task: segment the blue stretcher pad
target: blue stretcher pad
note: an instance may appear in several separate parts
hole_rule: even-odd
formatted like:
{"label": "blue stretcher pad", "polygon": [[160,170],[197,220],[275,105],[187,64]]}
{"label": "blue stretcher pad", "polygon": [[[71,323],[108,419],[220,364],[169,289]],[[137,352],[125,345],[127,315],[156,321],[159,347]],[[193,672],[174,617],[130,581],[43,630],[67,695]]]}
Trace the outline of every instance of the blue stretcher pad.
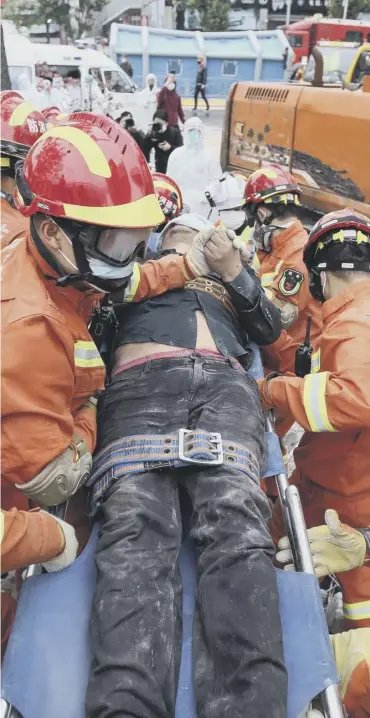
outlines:
{"label": "blue stretcher pad", "polygon": [[[61,572],[36,576],[27,579],[20,594],[16,617],[4,659],[2,677],[2,697],[16,708],[23,718],[85,718],[84,703],[90,668],[91,654],[89,635],[89,623],[96,578],[94,556],[99,527],[95,525],[89,542],[84,551],[71,566]],[[330,685],[337,682],[337,678],[317,578],[307,574],[277,571],[285,660],[288,672],[288,707],[287,718],[296,718],[313,697]],[[195,554],[191,540],[187,539],[184,543],[180,555],[180,570],[183,587],[183,632],[182,655],[176,706],[176,718],[196,718],[192,672],[192,629],[196,591],[196,571]],[[285,472],[284,465],[277,436],[271,432],[267,435],[268,447],[268,465],[265,477]],[[251,372],[255,379],[263,375],[259,350],[254,346],[254,360]]]}
{"label": "blue stretcher pad", "polygon": [[[2,679],[2,697],[17,708],[23,718],[85,718],[84,704],[90,666],[89,622],[96,575],[93,558],[99,529],[95,526],[89,542],[83,553],[71,566],[59,573],[45,574],[27,579],[21,592],[15,621],[4,660]],[[289,677],[288,718],[296,718],[311,699],[329,685],[337,681],[317,579],[311,575],[277,571],[284,640],[284,653]],[[180,556],[180,568],[183,585],[183,636],[182,657],[175,718],[195,718],[194,692],[192,678],[192,629],[195,601],[196,576],[195,557],[191,541],[184,542]]]}

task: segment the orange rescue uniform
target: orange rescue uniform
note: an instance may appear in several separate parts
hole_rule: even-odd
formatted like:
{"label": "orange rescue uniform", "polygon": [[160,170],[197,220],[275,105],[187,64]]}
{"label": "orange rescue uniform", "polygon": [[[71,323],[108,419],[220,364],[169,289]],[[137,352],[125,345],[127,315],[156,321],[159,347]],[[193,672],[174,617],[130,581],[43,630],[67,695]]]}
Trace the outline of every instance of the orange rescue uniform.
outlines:
{"label": "orange rescue uniform", "polygon": [[[90,453],[94,450],[96,439],[96,412],[85,404],[88,398],[104,387],[105,371],[103,362],[87,328],[94,305],[98,303],[101,296],[94,291],[81,292],[72,287],[58,288],[52,279],[55,273],[38,253],[29,235],[9,245],[2,253],[3,267],[3,284],[1,301],[2,329],[2,480],[13,485],[30,481],[51,461],[66,449],[75,433],[84,438]],[[183,286],[192,277],[182,256],[170,255],[162,260],[148,262],[142,266],[136,265],[134,273],[124,299],[135,301]],[[15,554],[17,553],[17,537],[13,539]],[[17,556],[12,554],[11,561],[18,562]],[[13,531],[18,532],[18,524],[14,524]]]}
{"label": "orange rescue uniform", "polygon": [[[295,355],[296,349],[305,337],[308,316],[312,316],[311,341],[315,352],[322,329],[321,306],[312,296],[309,290],[309,281],[308,272],[303,260],[303,251],[307,241],[307,233],[300,221],[296,220],[291,226],[283,230],[272,239],[272,253],[258,252],[258,258],[259,262],[258,275],[266,293],[273,302],[275,298],[277,305],[288,302],[292,303],[298,308],[298,318],[280,337],[274,344],[264,348],[264,353],[267,357],[267,365],[278,369],[282,372],[294,371]],[[296,274],[297,281],[290,291],[285,280],[288,270],[293,270]]]}
{"label": "orange rescue uniform", "polygon": [[[327,508],[336,509],[342,521],[356,528],[367,527],[370,520],[370,280],[364,280],[349,286],[343,291],[323,304],[322,311],[324,326],[321,342],[319,372],[310,374],[303,379],[292,376],[275,378],[270,381],[263,380],[260,385],[265,408],[275,408],[284,413],[290,413],[306,431],[295,453],[296,470],[290,482],[298,486],[308,527],[324,524],[324,513]],[[345,617],[351,627],[370,626],[370,568],[364,567],[337,575],[343,589]],[[280,506],[275,504],[271,527],[276,543],[285,533]]]}
{"label": "orange rescue uniform", "polygon": [[29,220],[22,216],[18,210],[12,207],[5,197],[0,196],[1,204],[0,208],[1,214],[1,249],[4,249],[8,244],[24,234],[29,229]]}

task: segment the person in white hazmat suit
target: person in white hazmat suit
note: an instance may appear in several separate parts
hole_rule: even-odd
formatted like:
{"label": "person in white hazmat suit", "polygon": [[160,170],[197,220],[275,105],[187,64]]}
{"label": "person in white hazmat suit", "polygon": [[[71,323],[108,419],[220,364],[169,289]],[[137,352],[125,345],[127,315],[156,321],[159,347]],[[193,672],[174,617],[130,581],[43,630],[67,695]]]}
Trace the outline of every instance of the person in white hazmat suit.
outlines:
{"label": "person in white hazmat suit", "polygon": [[157,95],[159,91],[156,77],[153,73],[149,73],[146,77],[144,89],[138,93],[138,99],[140,106],[139,113],[135,112],[136,123],[145,133],[148,132],[149,125],[152,123],[153,116],[157,108]]}
{"label": "person in white hazmat suit", "polygon": [[22,72],[18,78],[18,90],[24,99],[26,101],[32,104],[39,109],[44,109],[44,98],[40,94],[37,89],[35,85],[31,82],[27,72]]}
{"label": "person in white hazmat suit", "polygon": [[53,106],[58,107],[61,111],[61,113],[66,113],[68,114],[71,110],[71,102],[70,97],[68,92],[65,88],[63,79],[60,75],[56,75],[53,79],[51,88],[50,93],[50,100]]}
{"label": "person in white hazmat suit", "polygon": [[194,116],[184,123],[184,145],[174,150],[170,155],[167,168],[167,173],[179,186],[183,195],[184,204],[189,207],[189,211],[208,218],[210,207],[204,192],[210,181],[222,173],[216,151],[211,151],[205,147],[204,126],[201,120]]}

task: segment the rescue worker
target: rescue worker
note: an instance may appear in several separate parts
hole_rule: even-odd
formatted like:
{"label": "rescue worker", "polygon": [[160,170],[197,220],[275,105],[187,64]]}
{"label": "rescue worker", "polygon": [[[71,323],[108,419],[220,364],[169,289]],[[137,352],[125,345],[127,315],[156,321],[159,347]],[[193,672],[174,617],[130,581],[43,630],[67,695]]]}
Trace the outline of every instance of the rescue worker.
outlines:
{"label": "rescue worker", "polygon": [[204,124],[198,117],[192,117],[184,123],[184,145],[174,150],[168,159],[167,173],[181,188],[185,204],[189,206],[190,212],[200,214],[208,218],[209,210],[209,205],[204,193],[205,188],[214,177],[221,174],[220,164],[215,154],[205,147],[204,130]]}
{"label": "rescue worker", "polygon": [[257,170],[249,176],[245,189],[246,211],[250,220],[254,222],[253,239],[256,244],[257,258],[259,262],[258,275],[267,294],[281,311],[282,323],[285,330],[277,344],[269,348],[266,361],[282,372],[294,371],[295,357],[296,350],[305,337],[308,315],[312,317],[310,340],[315,352],[317,348],[322,326],[320,305],[315,298],[311,296],[309,289],[308,273],[303,260],[303,252],[307,239],[307,233],[298,217],[300,188],[286,169],[278,165],[269,165]]}
{"label": "rescue worker", "polygon": [[30,231],[25,238],[3,250],[2,333],[2,478],[14,485],[28,498],[45,505],[57,505],[73,495],[85,481],[89,473],[96,434],[96,392],[104,388],[104,365],[88,330],[93,308],[98,306],[102,293],[119,292],[121,301],[132,301],[176,287],[182,287],[191,275],[208,271],[206,262],[199,270],[191,253],[184,257],[169,257],[140,266],[134,260],[143,254],[152,227],[162,221],[163,215],[155,195],[149,169],[134,140],[113,121],[85,113],[79,113],[45,133],[31,149],[17,175],[16,203],[22,213],[31,218]]}
{"label": "rescue worker", "polygon": [[0,106],[1,120],[1,250],[13,240],[18,238],[26,231],[28,223],[14,207],[13,196],[15,185],[15,165],[18,160],[25,157],[29,149],[46,129],[46,123],[40,112],[28,104],[19,93],[12,91],[1,92]]}
{"label": "rescue worker", "polygon": [[[167,293],[118,312],[119,327],[115,348],[112,382],[103,395],[99,409],[98,450],[91,479],[93,512],[100,511],[100,537],[96,554],[98,577],[92,626],[94,661],[87,697],[87,717],[126,715],[148,718],[173,716],[181,646],[181,587],[177,563],[183,536],[178,491],[180,484],[189,492],[194,508],[191,535],[195,541],[198,559],[198,611],[195,633],[197,716],[245,718],[286,716],[286,677],[283,660],[276,580],[272,562],[272,544],[267,525],[270,505],[258,485],[265,452],[262,412],[254,380],[247,373],[252,359],[248,337],[262,344],[274,341],[280,332],[280,313],[265,295],[254,273],[242,267],[240,253],[232,244],[235,234],[216,229],[203,217],[184,213],[169,223],[160,239],[161,252],[171,256],[188,251],[193,241],[202,245],[209,267],[220,276],[191,281],[184,290]],[[219,456],[222,441],[226,456]]]}
{"label": "rescue worker", "polygon": [[[325,215],[312,229],[304,254],[304,260],[310,276],[310,290],[313,297],[322,303],[323,331],[320,342],[320,370],[303,378],[291,376],[268,377],[260,382],[264,407],[290,413],[306,431],[295,453],[296,470],[290,482],[298,486],[308,527],[322,525],[326,508],[335,509],[347,524],[358,529],[370,526],[370,386],[368,381],[370,349],[370,220],[350,208]],[[370,626],[370,571],[363,566],[347,573],[338,572],[337,576],[342,588],[344,601],[344,616],[349,627]],[[280,507],[275,505],[271,527],[275,543],[285,534]]]}
{"label": "rescue worker", "polygon": [[[357,530],[341,522],[336,511],[328,508],[325,512],[325,525],[308,528],[308,534],[315,571],[318,578],[339,572],[348,571],[365,566],[370,567],[370,527],[365,529]],[[365,718],[370,715],[370,628],[360,628],[330,636],[340,680],[341,695],[350,718]],[[288,538],[285,536],[278,544],[279,551],[276,555],[277,560],[284,565],[284,570],[294,570]]]}
{"label": "rescue worker", "polygon": [[146,76],[144,89],[138,94],[138,99],[142,109],[141,110],[140,117],[142,125],[140,128],[147,132],[157,107],[157,97],[159,90],[156,76],[152,73],[150,73]]}
{"label": "rescue worker", "polygon": [[[164,174],[156,172],[152,173],[154,189],[161,208],[164,215],[164,220],[161,224],[154,228],[148,243],[148,250],[155,252],[157,247],[157,240],[167,224],[183,212],[184,208],[181,190],[178,186],[171,178]],[[148,257],[148,252],[146,256]]]}

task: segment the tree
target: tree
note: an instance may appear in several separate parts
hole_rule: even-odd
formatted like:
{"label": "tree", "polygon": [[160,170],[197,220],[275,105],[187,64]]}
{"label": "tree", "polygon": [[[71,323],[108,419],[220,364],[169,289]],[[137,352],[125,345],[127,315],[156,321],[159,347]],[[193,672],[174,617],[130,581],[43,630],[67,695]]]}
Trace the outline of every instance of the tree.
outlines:
{"label": "tree", "polygon": [[[110,0],[80,0],[76,2],[65,0],[7,0],[4,10],[4,17],[14,21],[17,26],[23,25],[29,27],[34,24],[43,24],[47,25],[47,20],[51,19],[55,23],[70,36],[80,36],[85,32],[90,29],[93,23],[95,13],[101,11]],[[71,22],[71,17],[75,18],[76,23]]]}
{"label": "tree", "polygon": [[223,31],[227,31],[229,26],[229,21],[228,17],[230,8],[230,4],[229,0],[189,0],[188,5],[194,7],[198,10],[200,17],[202,30],[212,32]]}
{"label": "tree", "polygon": [[0,29],[1,35],[1,91],[10,90],[11,88],[11,83],[8,66],[4,38],[3,27],[1,23],[1,31]]}
{"label": "tree", "polygon": [[[347,15],[347,19],[356,19],[360,13],[366,12],[370,12],[370,0],[349,0]],[[329,5],[329,17],[342,18],[343,16],[343,0],[330,0]]]}

